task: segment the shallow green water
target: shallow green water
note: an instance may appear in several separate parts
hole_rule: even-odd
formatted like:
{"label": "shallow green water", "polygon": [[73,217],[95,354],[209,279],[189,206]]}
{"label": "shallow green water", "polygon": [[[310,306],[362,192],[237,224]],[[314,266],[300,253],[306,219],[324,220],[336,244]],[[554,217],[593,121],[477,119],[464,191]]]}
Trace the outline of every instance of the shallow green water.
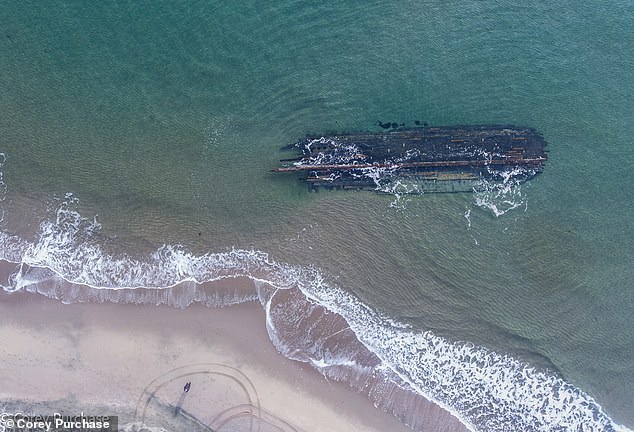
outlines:
{"label": "shallow green water", "polygon": [[[4,28],[0,38],[0,151],[5,153],[4,179],[8,187],[4,229],[33,234],[56,196],[74,192],[86,217],[98,213],[109,248],[128,253],[144,253],[163,243],[180,244],[193,251],[223,250],[235,246],[269,251],[278,261],[319,266],[340,285],[390,315],[456,340],[466,340],[558,369],[569,380],[598,399],[615,420],[633,426],[634,291],[632,287],[634,248],[631,127],[634,116],[634,6],[626,1],[543,4],[535,1],[519,6],[506,2],[334,2],[315,5],[309,2],[98,2],[30,2],[3,3]],[[498,218],[475,204],[472,194],[415,196],[398,208],[389,207],[394,198],[370,193],[309,193],[298,182],[269,173],[282,156],[277,149],[309,132],[373,128],[377,119],[411,122],[419,118],[432,124],[511,123],[537,127],[549,141],[550,159],[544,173],[522,189],[523,205]]]}

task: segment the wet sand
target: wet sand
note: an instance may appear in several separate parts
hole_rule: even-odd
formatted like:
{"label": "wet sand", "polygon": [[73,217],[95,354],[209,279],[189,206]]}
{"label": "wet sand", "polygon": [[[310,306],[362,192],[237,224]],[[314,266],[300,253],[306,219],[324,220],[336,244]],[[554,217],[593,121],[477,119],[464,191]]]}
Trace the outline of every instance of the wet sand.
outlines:
{"label": "wet sand", "polygon": [[[375,408],[369,400],[343,383],[330,382],[310,366],[284,358],[275,350],[266,333],[264,312],[257,302],[217,309],[196,305],[180,310],[165,306],[113,304],[66,304],[31,293],[2,294],[0,298],[0,337],[3,342],[0,348],[0,399],[4,401],[47,402],[40,409],[67,409],[67,401],[75,401],[77,409],[108,406],[113,414],[121,415],[120,424],[144,419],[145,423],[175,427],[170,422],[179,412],[201,425],[231,425],[248,430],[254,419],[262,425],[261,430],[316,431],[411,431],[392,415]],[[466,430],[456,419],[450,418],[445,424],[445,430]],[[182,392],[185,382],[192,382],[189,393]]]}

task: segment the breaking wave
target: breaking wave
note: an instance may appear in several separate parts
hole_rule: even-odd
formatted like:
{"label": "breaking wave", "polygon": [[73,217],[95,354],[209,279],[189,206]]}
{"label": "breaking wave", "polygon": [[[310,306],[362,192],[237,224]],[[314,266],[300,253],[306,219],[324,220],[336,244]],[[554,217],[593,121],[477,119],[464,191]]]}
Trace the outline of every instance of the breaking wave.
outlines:
{"label": "breaking wave", "polygon": [[[394,321],[359,301],[356,297],[329,282],[318,269],[308,266],[293,266],[275,261],[266,252],[238,249],[196,256],[177,246],[165,245],[143,259],[107,254],[98,243],[99,224],[96,219],[86,219],[74,210],[75,198],[69,194],[51,219],[41,223],[39,236],[33,243],[5,233],[0,233],[0,259],[14,264],[2,286],[5,292],[28,291],[68,302],[114,302],[166,304],[183,308],[195,302],[218,306],[258,300],[265,310],[267,331],[276,348],[287,357],[310,364],[330,379],[344,381],[416,430],[438,418],[435,430],[456,430],[448,421],[448,413],[434,405],[425,404],[426,397],[457,417],[469,430],[494,431],[622,431],[592,398],[550,371],[537,370],[513,358],[467,343],[450,342],[429,332],[419,331]],[[245,284],[231,284],[236,279],[244,280]]]}

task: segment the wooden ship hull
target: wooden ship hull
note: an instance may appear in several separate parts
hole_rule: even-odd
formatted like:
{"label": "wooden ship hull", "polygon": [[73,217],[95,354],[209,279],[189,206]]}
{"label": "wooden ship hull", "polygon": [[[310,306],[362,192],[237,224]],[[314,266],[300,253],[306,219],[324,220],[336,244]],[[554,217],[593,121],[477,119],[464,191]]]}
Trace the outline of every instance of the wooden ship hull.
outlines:
{"label": "wooden ship hull", "polygon": [[300,152],[298,157],[282,160],[285,165],[273,171],[283,173],[299,173],[302,179],[314,189],[370,189],[387,192],[400,185],[405,192],[450,192],[469,191],[489,182],[525,181],[540,173],[547,158],[544,138],[532,128],[501,125],[482,126],[415,127],[376,132],[345,133],[322,136],[309,136],[283,148]]}

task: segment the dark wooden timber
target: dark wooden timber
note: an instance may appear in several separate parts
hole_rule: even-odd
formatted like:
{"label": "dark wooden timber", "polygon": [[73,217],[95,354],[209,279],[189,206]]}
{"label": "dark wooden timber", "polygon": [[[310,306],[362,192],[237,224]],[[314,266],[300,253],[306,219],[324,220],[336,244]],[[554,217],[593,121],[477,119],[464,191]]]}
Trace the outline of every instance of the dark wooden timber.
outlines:
{"label": "dark wooden timber", "polygon": [[503,173],[511,173],[523,181],[541,172],[547,157],[544,138],[535,129],[508,125],[484,125],[478,126],[415,127],[376,132],[342,133],[322,136],[312,135],[283,148],[300,152],[298,157],[281,160],[287,164],[273,171],[284,173],[298,172],[303,174],[303,179],[313,187],[342,188],[376,188],[378,175],[388,174],[382,178],[389,183],[399,178],[422,181],[430,191],[457,190],[462,189],[444,182],[461,182],[467,189],[471,188],[470,184],[482,179],[493,179]]}

